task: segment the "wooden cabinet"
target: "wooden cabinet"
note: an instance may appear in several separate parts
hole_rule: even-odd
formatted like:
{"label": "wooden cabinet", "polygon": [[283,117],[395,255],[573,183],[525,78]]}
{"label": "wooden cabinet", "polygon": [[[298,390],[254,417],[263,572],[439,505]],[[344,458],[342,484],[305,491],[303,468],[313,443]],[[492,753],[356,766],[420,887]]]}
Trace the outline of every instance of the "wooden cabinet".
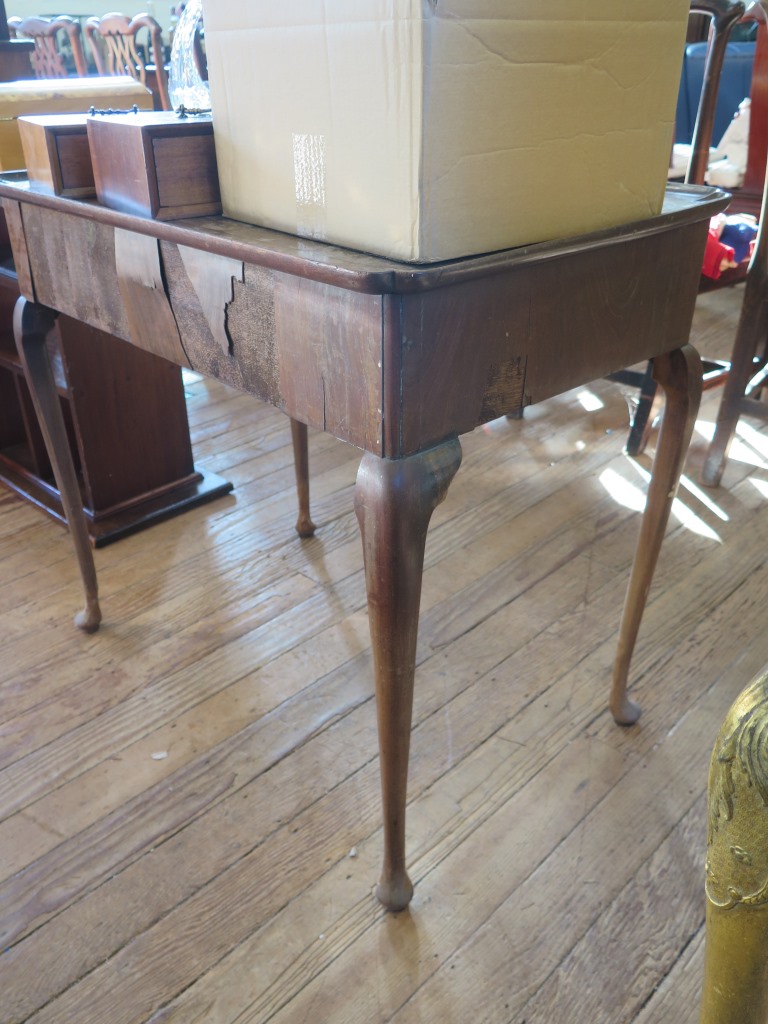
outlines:
{"label": "wooden cabinet", "polygon": [[[214,475],[195,470],[180,368],[169,362],[62,315],[49,338],[57,383],[77,470],[92,543],[97,547],[232,490],[231,484]],[[11,317],[19,292],[8,246],[4,244],[0,230],[0,481],[63,522],[61,502],[14,343]]]}
{"label": "wooden cabinet", "polygon": [[[180,368],[62,315],[48,342],[55,356],[56,378],[92,541],[97,547],[232,490],[232,485],[217,476],[194,469]],[[16,353],[12,324],[13,309],[19,293],[3,216],[0,209],[0,481],[64,522],[63,510],[33,406]],[[9,41],[4,2],[0,0],[0,80],[31,77],[31,41]]]}

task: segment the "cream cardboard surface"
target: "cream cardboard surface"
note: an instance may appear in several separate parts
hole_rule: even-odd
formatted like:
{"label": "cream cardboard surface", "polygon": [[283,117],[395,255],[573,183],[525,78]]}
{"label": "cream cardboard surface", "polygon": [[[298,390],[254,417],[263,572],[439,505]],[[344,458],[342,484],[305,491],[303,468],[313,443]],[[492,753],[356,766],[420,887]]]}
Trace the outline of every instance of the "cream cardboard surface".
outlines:
{"label": "cream cardboard surface", "polygon": [[130,77],[95,77],[49,80],[28,80],[0,83],[0,170],[23,169],[25,161],[16,118],[21,115],[52,113],[85,113],[92,106],[99,108],[129,108],[135,104],[141,109],[152,109],[152,95],[150,91]]}
{"label": "cream cardboard surface", "polygon": [[408,261],[435,261],[581,233],[651,216],[660,210],[666,178],[689,0],[413,0],[209,0],[205,7],[206,41],[218,163],[225,214],[236,218]]}

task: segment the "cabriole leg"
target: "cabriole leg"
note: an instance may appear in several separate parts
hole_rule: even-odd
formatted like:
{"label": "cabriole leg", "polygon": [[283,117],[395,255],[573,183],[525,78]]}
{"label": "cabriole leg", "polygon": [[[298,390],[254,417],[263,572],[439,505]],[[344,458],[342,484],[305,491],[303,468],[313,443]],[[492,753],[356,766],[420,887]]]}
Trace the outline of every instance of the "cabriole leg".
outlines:
{"label": "cabriole leg", "polygon": [[698,353],[690,345],[654,358],[654,378],[664,393],[665,405],[648,494],[632,568],[620,627],[618,649],[614,664],[610,709],[618,724],[632,725],[639,718],[640,708],[627,697],[629,667],[657,561],[700,403],[702,387],[702,368]]}
{"label": "cabriole leg", "polygon": [[64,511],[75,548],[85,592],[86,607],[75,616],[76,625],[87,632],[94,632],[102,619],[98,599],[96,572],[79,486],[66,432],[65,425],[45,342],[58,314],[51,309],[31,302],[22,297],[18,300],[14,312],[14,330],[17,347],[59,490]]}
{"label": "cabriole leg", "polygon": [[381,768],[384,832],[384,862],[376,895],[388,910],[401,910],[408,904],[414,891],[405,866],[405,812],[418,620],[426,535],[432,511],[444,498],[461,461],[461,448],[457,439],[403,460],[384,460],[368,453],[363,457],[357,477],[355,506],[362,535],[375,677]]}

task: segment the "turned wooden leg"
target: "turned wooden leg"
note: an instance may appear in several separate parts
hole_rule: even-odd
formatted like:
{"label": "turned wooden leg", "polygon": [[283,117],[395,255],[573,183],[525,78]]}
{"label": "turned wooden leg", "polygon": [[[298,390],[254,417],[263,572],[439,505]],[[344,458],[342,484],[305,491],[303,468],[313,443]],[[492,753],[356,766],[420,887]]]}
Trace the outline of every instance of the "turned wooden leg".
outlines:
{"label": "turned wooden leg", "polygon": [[764,672],[743,691],[728,713],[719,732],[711,760],[708,791],[708,828],[706,874],[706,950],[700,1022],[704,1024],[765,1024],[768,1015],[768,677]]}
{"label": "turned wooden leg", "polygon": [[718,486],[725,468],[729,450],[740,415],[739,402],[745,395],[748,383],[754,373],[753,360],[760,345],[765,344],[766,334],[768,330],[768,307],[765,294],[766,286],[761,277],[751,273],[747,281],[736,337],[732,353],[731,367],[725,381],[714,432],[701,473],[701,481],[708,486]]}
{"label": "turned wooden leg", "polygon": [[61,497],[63,508],[74,544],[85,591],[86,607],[74,617],[77,626],[87,632],[94,632],[102,619],[98,599],[96,572],[80,491],[67,436],[65,425],[45,342],[58,314],[46,307],[30,302],[22,297],[17,302],[14,312],[14,330],[17,347]]}
{"label": "turned wooden leg", "polygon": [[292,437],[299,513],[296,528],[298,535],[303,538],[308,538],[314,536],[316,528],[310,517],[309,487],[308,431],[306,424],[290,418]]}
{"label": "turned wooden leg", "polygon": [[618,649],[614,665],[610,709],[618,724],[629,725],[637,721],[641,709],[627,697],[628,671],[651,583],[699,406],[702,388],[702,368],[698,354],[690,345],[654,359],[654,379],[664,392],[665,406],[645,509],[634,559],[620,627]]}
{"label": "turned wooden leg", "polygon": [[384,833],[384,862],[376,895],[388,910],[401,910],[408,904],[414,891],[405,866],[405,812],[418,620],[425,544],[431,512],[444,498],[461,461],[461,447],[456,439],[429,451],[401,460],[384,460],[368,453],[363,457],[357,477],[355,505],[362,536],[375,676],[381,769]]}

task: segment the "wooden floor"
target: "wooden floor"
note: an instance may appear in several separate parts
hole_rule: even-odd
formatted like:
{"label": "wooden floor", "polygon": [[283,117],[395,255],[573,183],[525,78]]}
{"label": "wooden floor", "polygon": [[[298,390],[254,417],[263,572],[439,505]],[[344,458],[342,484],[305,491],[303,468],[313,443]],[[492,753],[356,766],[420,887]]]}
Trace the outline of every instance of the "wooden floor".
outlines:
{"label": "wooden floor", "polygon": [[[372,898],[381,848],[376,738],[360,544],[351,506],[359,453],[324,435],[311,436],[314,540],[302,542],[293,535],[294,501],[288,425],[281,415],[217,385],[195,380],[187,386],[197,461],[236,482],[233,496],[96,552],[106,623],[96,636],[83,636],[71,624],[81,594],[65,531],[9,493],[0,493],[0,1017],[1,1024],[343,1024],[524,1024],[694,1024],[702,964],[706,772],[714,735],[732,699],[768,659],[765,610],[768,599],[768,435],[744,420],[721,490],[703,492],[695,484],[720,392],[708,392],[643,626],[633,670],[633,693],[646,709],[638,727],[619,729],[604,709],[618,623],[649,465],[621,455],[628,419],[627,396],[605,381],[531,409],[523,422],[498,421],[464,439],[464,464],[433,522],[427,549],[412,748],[408,842],[416,893],[410,912],[387,916]],[[703,352],[727,357],[740,295],[732,291],[701,297],[696,322]]]}

